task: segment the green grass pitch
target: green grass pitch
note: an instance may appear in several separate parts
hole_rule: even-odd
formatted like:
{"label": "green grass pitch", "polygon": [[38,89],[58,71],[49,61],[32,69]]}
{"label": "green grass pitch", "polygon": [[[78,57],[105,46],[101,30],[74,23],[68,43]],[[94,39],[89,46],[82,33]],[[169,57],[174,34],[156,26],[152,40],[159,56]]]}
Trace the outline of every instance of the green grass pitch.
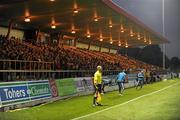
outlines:
{"label": "green grass pitch", "polygon": [[[110,92],[102,96],[102,104],[105,106],[100,106],[92,107],[92,95],[87,96],[75,97],[70,99],[62,100],[44,105],[34,107],[22,110],[15,111],[9,112],[0,112],[0,120],[67,120],[77,118],[83,120],[180,120],[180,79],[176,79],[172,80],[169,80],[156,83],[149,85],[145,85],[142,90],[137,90],[134,88],[125,89],[124,96],[119,96],[117,91]],[[151,93],[160,90],[162,90],[155,93]],[[86,117],[78,118],[82,116]]]}

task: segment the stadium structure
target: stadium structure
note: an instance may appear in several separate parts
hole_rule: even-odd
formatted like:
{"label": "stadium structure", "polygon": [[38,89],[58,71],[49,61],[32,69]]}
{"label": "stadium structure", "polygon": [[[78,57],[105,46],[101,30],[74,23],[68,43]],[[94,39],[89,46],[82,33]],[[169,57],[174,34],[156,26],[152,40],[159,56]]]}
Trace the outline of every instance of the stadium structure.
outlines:
{"label": "stadium structure", "polygon": [[[179,86],[178,78],[172,81],[160,82],[151,85],[147,85],[142,92],[137,93],[130,88],[136,85],[136,69],[144,70],[149,73],[149,82],[147,79],[146,83],[160,81],[163,79],[169,79],[170,77],[160,66],[153,65],[119,54],[118,51],[121,48],[132,48],[151,45],[166,44],[168,40],[148,27],[136,18],[125,11],[119,4],[119,0],[1,0],[0,3],[0,111],[0,120],[14,120],[22,119],[26,120],[36,119],[40,120],[51,119],[94,119],[92,116],[102,112],[106,110],[107,114],[106,119],[108,119],[108,110],[115,107],[119,107],[125,103],[130,101],[134,101],[142,97],[151,95],[173,86]],[[107,93],[103,97],[108,105],[94,109],[90,107],[89,96],[93,93],[94,89],[92,81],[92,77],[98,65],[101,65],[103,69],[103,80],[108,85],[104,88]],[[118,73],[123,70],[126,70],[129,78],[125,86],[129,91],[126,93],[131,93],[135,95],[126,95],[129,97],[119,98],[114,102],[108,101],[107,97],[111,98],[112,101],[117,88],[115,80]],[[117,111],[114,109],[115,118],[119,118]],[[104,116],[97,116],[97,119],[105,119]],[[82,103],[78,109],[77,101]],[[72,98],[69,102],[67,98]],[[158,97],[154,95],[155,100]],[[84,96],[82,97],[74,97],[76,96]]]}

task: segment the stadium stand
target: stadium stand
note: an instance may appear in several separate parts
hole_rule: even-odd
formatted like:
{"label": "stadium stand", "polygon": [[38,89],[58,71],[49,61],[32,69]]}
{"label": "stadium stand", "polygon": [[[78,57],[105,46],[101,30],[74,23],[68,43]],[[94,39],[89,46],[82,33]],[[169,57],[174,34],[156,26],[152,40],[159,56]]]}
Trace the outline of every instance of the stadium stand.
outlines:
{"label": "stadium stand", "polygon": [[[51,46],[46,44],[35,44],[35,45],[31,43],[21,41],[21,42],[16,39],[12,36],[10,40],[6,39],[1,34],[1,54],[0,59],[3,60],[22,60],[27,61],[46,62],[50,62],[54,63],[56,71],[57,70],[94,70],[94,67],[95,69],[97,65],[102,65],[104,70],[114,70],[127,69],[127,70],[143,68],[146,69],[146,68],[150,69],[155,66],[147,64],[137,60],[129,58],[129,57],[116,54],[102,52],[94,51],[67,46],[59,47],[58,46],[54,47]],[[25,65],[21,69],[26,69],[31,70],[33,69],[31,66]],[[20,69],[19,66],[17,64],[16,68],[12,67],[11,68],[7,68],[1,67],[4,69],[16,69],[16,70]],[[35,67],[35,69],[43,70],[46,69],[42,66],[40,67]],[[53,68],[49,64],[47,70],[52,70]]]}

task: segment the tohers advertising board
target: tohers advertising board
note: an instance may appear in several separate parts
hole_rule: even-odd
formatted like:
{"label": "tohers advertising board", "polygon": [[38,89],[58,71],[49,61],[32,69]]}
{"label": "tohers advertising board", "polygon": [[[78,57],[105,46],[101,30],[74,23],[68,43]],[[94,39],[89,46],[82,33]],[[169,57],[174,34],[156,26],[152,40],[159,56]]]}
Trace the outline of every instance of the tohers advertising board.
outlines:
{"label": "tohers advertising board", "polygon": [[36,100],[44,99],[46,98],[50,98],[51,96],[51,92],[48,80],[43,80],[39,81],[35,81],[21,82],[1,83],[0,86],[0,107],[16,104],[22,103],[29,102]]}

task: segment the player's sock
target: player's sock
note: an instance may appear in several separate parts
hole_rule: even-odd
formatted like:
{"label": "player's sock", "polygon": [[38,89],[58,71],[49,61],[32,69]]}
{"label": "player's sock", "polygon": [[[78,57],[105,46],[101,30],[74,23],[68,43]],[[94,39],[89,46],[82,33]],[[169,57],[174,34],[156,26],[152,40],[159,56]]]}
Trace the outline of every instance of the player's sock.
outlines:
{"label": "player's sock", "polygon": [[93,97],[93,105],[96,105],[96,101],[97,97]]}

